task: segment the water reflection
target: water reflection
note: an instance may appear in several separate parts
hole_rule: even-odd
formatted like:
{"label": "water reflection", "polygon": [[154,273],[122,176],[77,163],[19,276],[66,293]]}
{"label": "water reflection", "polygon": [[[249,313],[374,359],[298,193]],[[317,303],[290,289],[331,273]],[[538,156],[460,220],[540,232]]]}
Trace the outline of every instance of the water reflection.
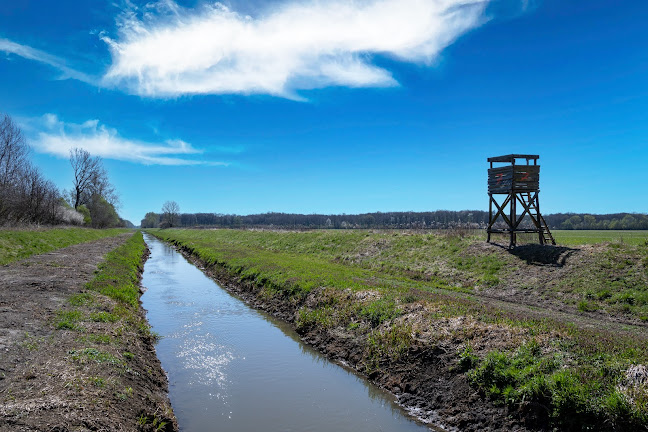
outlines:
{"label": "water reflection", "polygon": [[296,333],[286,324],[249,307],[222,289],[174,250],[150,236],[145,236],[152,253],[145,266],[142,284],[147,289],[142,299],[150,324],[163,338],[157,346],[157,353],[169,377],[171,400],[182,431],[314,431],[347,430],[378,431],[423,431],[428,429],[408,419],[394,403],[391,396],[341,367],[332,363],[311,348],[301,343]]}

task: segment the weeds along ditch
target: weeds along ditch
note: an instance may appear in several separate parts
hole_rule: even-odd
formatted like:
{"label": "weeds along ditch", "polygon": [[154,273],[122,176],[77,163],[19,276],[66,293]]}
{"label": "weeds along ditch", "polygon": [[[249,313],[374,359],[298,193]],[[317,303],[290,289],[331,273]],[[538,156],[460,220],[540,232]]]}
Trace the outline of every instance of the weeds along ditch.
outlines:
{"label": "weeds along ditch", "polygon": [[100,264],[93,280],[87,283],[83,292],[72,296],[68,299],[68,306],[58,311],[55,325],[56,329],[65,329],[83,332],[95,326],[91,323],[111,323],[117,325],[117,337],[125,334],[138,335],[147,339],[155,338],[139,309],[139,274],[143,258],[147,250],[141,232],[136,232],[121,246],[106,254],[104,262]]}
{"label": "weeds along ditch", "polygon": [[141,232],[137,231],[123,244],[105,255],[105,260],[99,266],[93,279],[87,283],[83,291],[68,298],[67,305],[58,311],[53,324],[57,330],[74,332],[78,335],[71,346],[66,347],[70,370],[65,374],[77,377],[70,381],[82,399],[95,403],[100,400],[107,406],[117,406],[127,414],[133,430],[156,431],[176,430],[175,418],[166,398],[165,381],[159,382],[163,374],[152,349],[157,337],[151,330],[139,303],[140,292],[139,279],[147,249]]}
{"label": "weeds along ditch", "polygon": [[32,229],[10,230],[0,230],[0,265],[4,265],[14,261],[26,258],[32,255],[50,252],[54,250],[72,245],[100,239],[101,238],[115,236],[133,230],[125,229],[103,229],[77,228],[57,228],[55,229]]}
{"label": "weeds along ditch", "polygon": [[[347,334],[362,347],[361,371],[369,375],[398,362],[408,363],[410,353],[443,345],[455,354],[451,372],[462,376],[493,403],[507,406],[518,416],[543,428],[548,426],[565,430],[624,430],[631,427],[641,430],[648,428],[648,339],[644,329],[633,333],[612,330],[604,318],[597,329],[583,328],[576,319],[584,312],[578,301],[587,301],[597,310],[620,314],[639,323],[647,310],[644,296],[648,274],[648,242],[632,244],[617,242],[595,245],[581,251],[561,267],[561,277],[544,283],[543,272],[558,268],[556,263],[541,266],[494,246],[485,245],[482,236],[394,231],[327,230],[306,232],[168,229],[147,231],[195,255],[208,266],[217,266],[244,283],[254,284],[258,297],[291,305],[295,314],[294,324],[302,334],[310,329]],[[524,277],[527,271],[530,289],[540,289],[553,303],[573,308],[575,320],[562,320],[549,309],[538,315],[521,308],[505,308],[479,296],[482,289],[502,289]],[[610,296],[596,295],[607,288]],[[625,301],[631,308],[616,306]]]}

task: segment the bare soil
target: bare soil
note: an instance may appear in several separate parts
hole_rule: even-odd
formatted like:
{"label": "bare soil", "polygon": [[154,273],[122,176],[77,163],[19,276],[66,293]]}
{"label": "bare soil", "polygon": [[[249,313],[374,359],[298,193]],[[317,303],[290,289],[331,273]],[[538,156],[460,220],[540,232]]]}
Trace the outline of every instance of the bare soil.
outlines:
{"label": "bare soil", "polygon": [[[84,292],[84,285],[91,280],[104,255],[125,242],[130,233],[65,248],[0,267],[0,431],[120,431],[153,430],[153,423],[167,422],[160,430],[178,430],[167,396],[167,379],[156,356],[152,338],[143,337],[122,322],[98,322],[89,324],[80,331],[56,329],[57,314],[69,308],[68,300],[72,295]],[[108,310],[114,306],[113,300],[98,295],[100,303]]]}

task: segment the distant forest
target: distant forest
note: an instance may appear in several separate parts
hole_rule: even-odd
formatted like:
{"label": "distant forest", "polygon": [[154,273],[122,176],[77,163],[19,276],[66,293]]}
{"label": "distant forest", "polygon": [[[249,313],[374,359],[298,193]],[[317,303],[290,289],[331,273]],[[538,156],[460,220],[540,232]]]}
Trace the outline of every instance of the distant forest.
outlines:
{"label": "distant forest", "polygon": [[[378,212],[353,215],[347,214],[335,215],[271,213],[244,215],[209,213],[179,213],[172,218],[173,223],[168,223],[169,218],[164,215],[152,212],[147,214],[141,223],[142,228],[149,228],[161,226],[200,227],[244,228],[262,227],[267,228],[318,229],[374,228],[379,229],[411,229],[486,228],[488,223],[488,211],[449,211],[441,210],[429,212]],[[623,213],[599,215],[568,213],[542,215],[551,229],[648,230],[648,214]]]}

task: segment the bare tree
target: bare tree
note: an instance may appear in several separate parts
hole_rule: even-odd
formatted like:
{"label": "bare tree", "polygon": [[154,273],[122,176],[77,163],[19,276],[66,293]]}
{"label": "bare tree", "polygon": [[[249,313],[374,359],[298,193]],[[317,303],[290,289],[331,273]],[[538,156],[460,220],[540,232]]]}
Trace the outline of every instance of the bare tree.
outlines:
{"label": "bare tree", "polygon": [[179,225],[179,213],[180,209],[178,204],[174,201],[166,201],[162,208],[161,223],[166,227],[171,227]]}
{"label": "bare tree", "polygon": [[8,115],[3,115],[0,119],[0,220],[5,221],[10,218],[10,214],[15,207],[18,197],[18,193],[17,189],[20,178],[29,165],[28,156],[29,152],[29,148],[19,128]]}
{"label": "bare tree", "polygon": [[75,209],[84,204],[89,205],[92,201],[92,197],[96,195],[102,197],[115,207],[117,205],[118,199],[114,188],[109,181],[107,173],[103,165],[101,157],[92,157],[88,151],[80,148],[75,148],[70,151],[70,162],[73,169],[74,177],[74,184],[70,194],[70,204],[74,204]]}
{"label": "bare tree", "polygon": [[7,182],[21,170],[28,162],[28,155],[30,150],[21,131],[18,127],[8,115],[2,115],[0,122],[0,182]]}
{"label": "bare tree", "polygon": [[90,192],[90,196],[100,196],[103,198],[114,207],[117,208],[119,207],[119,199],[114,187],[109,181],[107,173],[103,167],[99,170],[96,174],[91,183]]}
{"label": "bare tree", "polygon": [[97,157],[92,158],[88,151],[80,148],[75,148],[70,151],[70,162],[73,169],[74,181],[72,192],[72,196],[74,204],[73,206],[76,210],[81,205],[89,201],[91,194],[91,188],[93,183],[100,176],[103,169],[101,158]]}
{"label": "bare tree", "polygon": [[60,223],[59,212],[59,192],[53,183],[45,179],[37,168],[32,165],[28,158],[30,149],[20,130],[8,115],[0,115],[0,224],[25,223]]}

